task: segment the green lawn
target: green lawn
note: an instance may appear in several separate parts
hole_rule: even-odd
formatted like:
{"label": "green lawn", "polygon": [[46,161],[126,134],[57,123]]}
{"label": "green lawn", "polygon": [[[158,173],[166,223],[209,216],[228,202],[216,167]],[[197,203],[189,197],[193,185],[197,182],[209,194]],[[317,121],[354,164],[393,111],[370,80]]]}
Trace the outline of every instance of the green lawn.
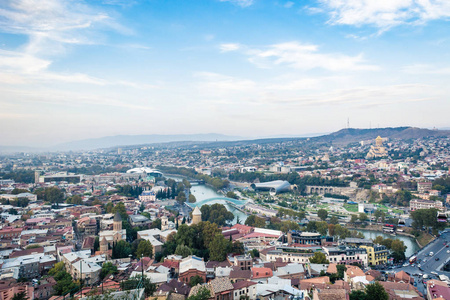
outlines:
{"label": "green lawn", "polygon": [[352,204],[354,205],[348,204],[344,204],[344,208],[349,212],[358,212],[358,205]]}

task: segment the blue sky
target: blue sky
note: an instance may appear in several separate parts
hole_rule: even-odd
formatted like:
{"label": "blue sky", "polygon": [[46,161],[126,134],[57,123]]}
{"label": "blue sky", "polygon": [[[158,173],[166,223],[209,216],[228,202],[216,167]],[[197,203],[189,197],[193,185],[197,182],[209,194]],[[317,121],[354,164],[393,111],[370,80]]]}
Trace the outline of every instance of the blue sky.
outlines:
{"label": "blue sky", "polygon": [[148,134],[219,133],[244,136],[296,135],[314,132],[331,132],[346,126],[349,117],[351,126],[360,128],[393,126],[448,127],[450,67],[450,0],[323,0],[319,1],[215,0],[176,1],[138,0],[73,1],[59,0],[5,0],[0,3],[0,144],[42,146],[73,140],[120,134]]}

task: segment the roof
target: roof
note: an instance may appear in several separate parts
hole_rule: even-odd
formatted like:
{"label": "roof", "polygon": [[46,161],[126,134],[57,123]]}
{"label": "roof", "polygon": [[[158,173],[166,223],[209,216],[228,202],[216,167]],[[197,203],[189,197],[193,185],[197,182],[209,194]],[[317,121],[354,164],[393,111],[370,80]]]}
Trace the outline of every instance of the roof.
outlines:
{"label": "roof", "polygon": [[331,289],[333,290],[327,289],[321,289],[320,292],[318,290],[318,299],[321,300],[347,300],[347,293],[345,289]]}
{"label": "roof", "polygon": [[257,283],[250,281],[246,281],[242,280],[244,281],[240,281],[233,283],[234,290],[235,289],[240,289],[244,288],[257,284]]}
{"label": "roof", "polygon": [[196,206],[193,211],[192,214],[193,215],[200,215],[200,217],[202,213],[201,213],[200,209]]}
{"label": "roof", "polygon": [[116,222],[121,222],[122,220],[122,219],[118,211],[117,211],[114,217],[113,221]]}
{"label": "roof", "polygon": [[179,273],[181,274],[189,270],[194,269],[195,269],[202,272],[206,272],[206,268],[203,259],[196,256],[188,256],[181,261],[179,265]]}
{"label": "roof", "polygon": [[214,293],[214,294],[221,293],[225,291],[233,290],[235,288],[228,277],[218,277],[220,278],[216,278],[208,283],[210,284],[210,285]]}
{"label": "roof", "polygon": [[273,275],[273,273],[271,269],[269,268],[252,268],[252,278],[263,278],[272,277]]}

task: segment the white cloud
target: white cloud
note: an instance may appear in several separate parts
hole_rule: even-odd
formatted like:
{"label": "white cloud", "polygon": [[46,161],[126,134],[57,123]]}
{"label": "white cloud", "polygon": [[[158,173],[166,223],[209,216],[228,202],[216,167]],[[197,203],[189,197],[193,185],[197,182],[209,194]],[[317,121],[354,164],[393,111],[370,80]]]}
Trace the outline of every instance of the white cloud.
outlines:
{"label": "white cloud", "polygon": [[321,0],[322,6],[329,14],[331,18],[330,24],[353,25],[358,26],[365,25],[369,25],[384,29],[403,24],[414,24],[423,23],[432,20],[450,17],[450,1],[446,0]]}
{"label": "white cloud", "polygon": [[336,53],[320,53],[318,45],[302,44],[296,41],[270,45],[262,48],[234,47],[235,44],[226,44],[228,47],[221,47],[223,53],[225,49],[229,51],[242,49],[245,54],[249,56],[249,61],[261,68],[268,68],[277,65],[287,65],[294,68],[304,70],[309,70],[317,68],[333,71],[354,70],[379,70],[378,66],[367,64],[362,54],[356,56],[352,56]]}
{"label": "white cloud", "polygon": [[254,0],[220,0],[220,2],[229,2],[242,7],[248,7],[254,4]]}
{"label": "white cloud", "polygon": [[225,44],[221,44],[219,47],[221,51],[222,52],[226,52],[235,51],[240,49],[240,45],[236,43],[223,43]]}
{"label": "white cloud", "polygon": [[450,75],[450,67],[444,67],[442,66],[438,67],[426,64],[415,64],[407,66],[406,66],[401,70],[407,74],[420,75],[426,74],[431,75]]}

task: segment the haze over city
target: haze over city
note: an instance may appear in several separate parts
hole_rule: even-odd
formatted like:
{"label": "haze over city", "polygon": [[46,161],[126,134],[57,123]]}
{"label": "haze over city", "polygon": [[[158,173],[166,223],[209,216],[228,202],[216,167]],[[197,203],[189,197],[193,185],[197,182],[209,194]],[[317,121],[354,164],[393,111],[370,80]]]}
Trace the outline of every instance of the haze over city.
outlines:
{"label": "haze over city", "polygon": [[216,132],[229,135],[255,137],[279,135],[297,135],[315,132],[331,132],[347,126],[363,128],[393,126],[446,127],[449,109],[449,27],[450,5],[447,1],[336,1],[269,1],[255,0],[215,1],[129,1],[111,0],[99,1],[22,0],[0,2],[0,120],[2,145],[19,145],[40,146],[81,139],[124,134],[192,134]]}

